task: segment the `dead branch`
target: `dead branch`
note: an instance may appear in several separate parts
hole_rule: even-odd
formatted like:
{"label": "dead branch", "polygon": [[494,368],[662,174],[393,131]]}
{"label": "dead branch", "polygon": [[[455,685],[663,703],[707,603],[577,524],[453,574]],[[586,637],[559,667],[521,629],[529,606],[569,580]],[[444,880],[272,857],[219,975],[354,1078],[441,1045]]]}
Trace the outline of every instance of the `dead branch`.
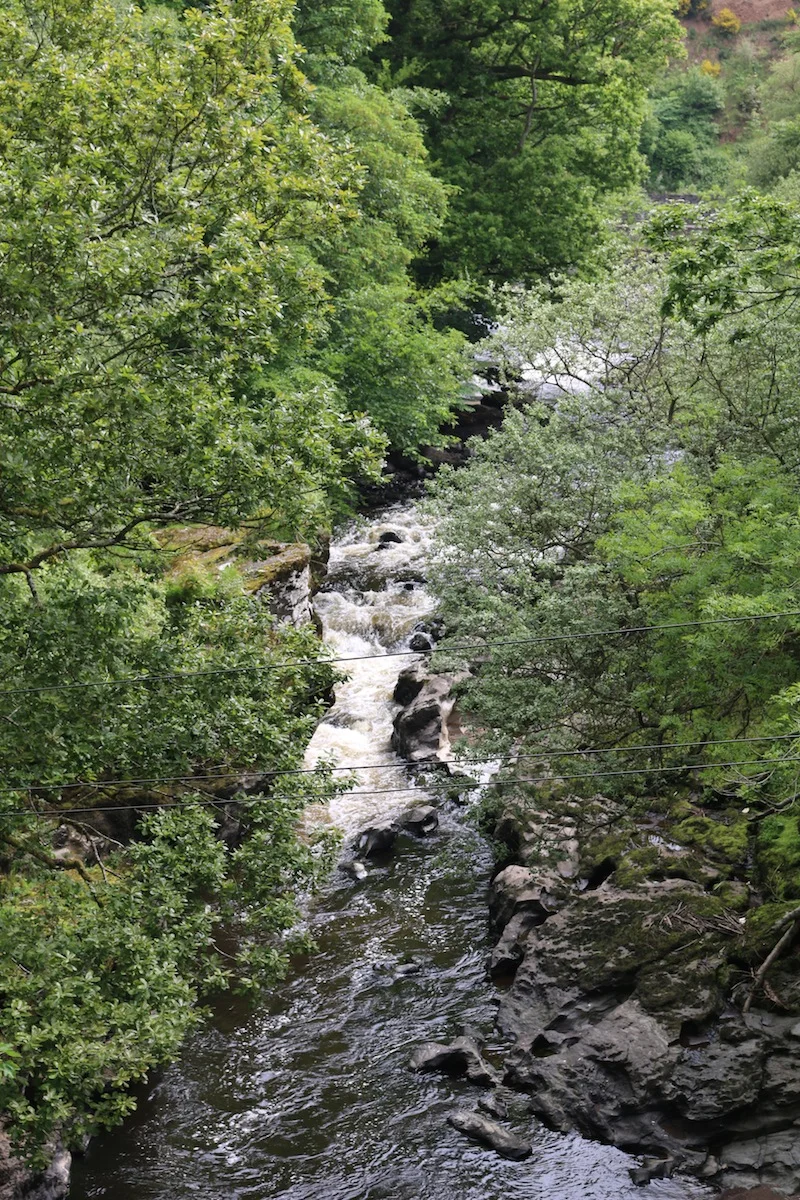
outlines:
{"label": "dead branch", "polygon": [[39,848],[22,842],[11,835],[0,832],[0,841],[21,853],[26,854],[42,864],[53,870],[66,871],[75,870],[83,880],[96,903],[102,908],[101,902],[95,890],[92,879],[81,862],[77,859],[72,858],[60,860],[48,854]]}
{"label": "dead branch", "polygon": [[757,991],[763,984],[768,971],[772,965],[780,956],[783,951],[791,942],[800,929],[800,907],[787,914],[779,920],[773,928],[774,933],[784,928],[783,933],[755,975],[753,985],[743,1007],[744,1015],[750,1011]]}

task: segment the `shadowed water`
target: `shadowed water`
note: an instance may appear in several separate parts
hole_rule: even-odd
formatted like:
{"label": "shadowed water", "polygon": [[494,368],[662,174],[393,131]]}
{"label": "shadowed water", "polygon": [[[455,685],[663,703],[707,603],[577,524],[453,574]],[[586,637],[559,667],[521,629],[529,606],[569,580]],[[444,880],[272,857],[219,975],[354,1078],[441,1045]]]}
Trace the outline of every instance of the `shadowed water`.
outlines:
{"label": "shadowed water", "polygon": [[[486,844],[454,813],[443,812],[440,833],[426,842],[401,837],[395,855],[359,883],[337,873],[315,905],[308,922],[320,949],[252,1012],[231,1000],[187,1044],[180,1060],[163,1073],[125,1127],[93,1142],[85,1159],[76,1162],[71,1200],[104,1197],[113,1200],[258,1200],[281,1196],[295,1200],[459,1200],[523,1200],[687,1200],[709,1194],[691,1181],[657,1182],[644,1193],[627,1178],[632,1160],[619,1151],[545,1130],[520,1106],[511,1126],[533,1135],[534,1157],[522,1163],[507,1162],[467,1141],[446,1124],[447,1113],[459,1102],[473,1107],[480,1092],[459,1080],[412,1074],[406,1065],[414,1043],[451,1038],[465,1022],[487,1037],[487,1055],[499,1064],[502,1047],[493,1041],[494,989],[483,973],[488,946],[486,892],[492,862]],[[318,601],[328,641],[337,653],[370,653],[402,646],[431,603],[416,580],[427,549],[426,533],[411,508],[391,511],[365,529],[349,531],[334,548],[328,590]],[[360,790],[338,801],[333,817],[351,835],[365,820],[409,806],[409,795],[371,795],[369,791],[404,785],[390,746],[393,686],[404,659],[359,663],[309,748],[309,760],[334,753],[343,764],[382,760],[388,764],[361,777]],[[385,550],[376,549],[379,534],[391,528],[405,539]]]}

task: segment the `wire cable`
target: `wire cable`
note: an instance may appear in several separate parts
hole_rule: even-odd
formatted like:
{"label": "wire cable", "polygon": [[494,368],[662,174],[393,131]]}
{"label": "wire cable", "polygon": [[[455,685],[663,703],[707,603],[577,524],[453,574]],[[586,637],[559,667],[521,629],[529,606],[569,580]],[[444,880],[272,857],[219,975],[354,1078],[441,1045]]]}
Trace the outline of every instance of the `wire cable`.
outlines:
{"label": "wire cable", "polygon": [[[259,780],[288,776],[319,775],[338,772],[349,774],[374,769],[403,770],[426,769],[445,764],[442,759],[416,763],[402,760],[355,764],[350,766],[323,763],[318,766],[267,770],[227,767],[217,768],[214,773],[189,775],[157,776],[121,779],[81,780],[55,783],[7,785],[0,787],[0,794],[24,792],[59,791],[83,789],[125,788],[157,784],[220,781],[233,777],[251,776]],[[553,749],[545,751],[474,758],[446,760],[454,766],[480,766],[492,761],[506,764],[519,761],[549,761],[553,759],[650,751],[669,751],[679,749],[697,749],[710,746],[792,741],[800,739],[800,732],[780,735],[764,735],[747,737],[666,743],[654,743],[623,747],[591,748],[580,750]]]}
{"label": "wire cable", "polygon": [[434,647],[422,650],[400,650],[371,655],[356,655],[280,661],[260,666],[212,668],[189,672],[176,672],[122,677],[118,679],[68,682],[0,690],[0,697],[95,688],[135,686],[152,682],[180,682],[206,677],[267,672],[290,668],[321,666],[398,657],[424,657],[436,654],[456,654],[468,651],[484,651],[501,647],[572,642],[631,634],[683,629],[777,619],[800,616],[800,609],[782,612],[731,617],[702,619],[694,621],[625,627],[587,632],[457,644],[440,648]]}
{"label": "wire cable", "polygon": [[[505,780],[492,780],[464,790],[476,791],[494,787],[541,783],[565,782],[583,779],[662,774],[697,770],[737,768],[748,766],[759,766],[771,769],[789,763],[800,763],[800,756],[788,756],[777,760],[735,760],[719,763],[688,763],[664,767],[653,767],[559,775],[543,775],[531,777],[517,777]],[[261,803],[261,798],[230,799],[215,798],[175,802],[163,804],[157,803],[99,806],[84,806],[79,808],[42,810],[0,811],[0,817],[32,817],[46,818],[103,812],[138,811],[206,806],[218,807],[226,803],[234,803],[244,806]],[[452,789],[454,783],[452,779],[446,784],[416,788],[412,786],[396,788],[355,791],[354,794],[366,797],[397,794],[414,794],[421,797],[442,794]]]}

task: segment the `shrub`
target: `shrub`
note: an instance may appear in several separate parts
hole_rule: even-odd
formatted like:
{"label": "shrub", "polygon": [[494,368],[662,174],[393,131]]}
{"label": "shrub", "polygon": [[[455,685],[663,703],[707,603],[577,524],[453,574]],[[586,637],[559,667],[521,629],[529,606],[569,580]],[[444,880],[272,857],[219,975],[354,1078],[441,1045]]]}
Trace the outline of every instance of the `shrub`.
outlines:
{"label": "shrub", "polygon": [[742,23],[740,18],[729,7],[724,7],[712,17],[712,23],[719,32],[726,36],[731,37],[735,36],[740,32]]}

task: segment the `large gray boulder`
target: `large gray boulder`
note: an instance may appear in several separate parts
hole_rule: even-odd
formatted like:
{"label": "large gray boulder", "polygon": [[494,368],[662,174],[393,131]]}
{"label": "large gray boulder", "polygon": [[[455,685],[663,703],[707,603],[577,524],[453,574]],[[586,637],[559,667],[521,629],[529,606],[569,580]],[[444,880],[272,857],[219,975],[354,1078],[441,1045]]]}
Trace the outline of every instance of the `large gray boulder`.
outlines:
{"label": "large gray boulder", "polygon": [[[414,674],[403,672],[394,696],[404,696],[416,688],[416,682],[422,679],[422,685],[394,718],[391,746],[400,756],[411,762],[436,761],[447,744],[446,722],[453,705],[451,693],[453,681],[448,675],[426,675],[420,664]],[[401,678],[405,681],[401,688]]]}

